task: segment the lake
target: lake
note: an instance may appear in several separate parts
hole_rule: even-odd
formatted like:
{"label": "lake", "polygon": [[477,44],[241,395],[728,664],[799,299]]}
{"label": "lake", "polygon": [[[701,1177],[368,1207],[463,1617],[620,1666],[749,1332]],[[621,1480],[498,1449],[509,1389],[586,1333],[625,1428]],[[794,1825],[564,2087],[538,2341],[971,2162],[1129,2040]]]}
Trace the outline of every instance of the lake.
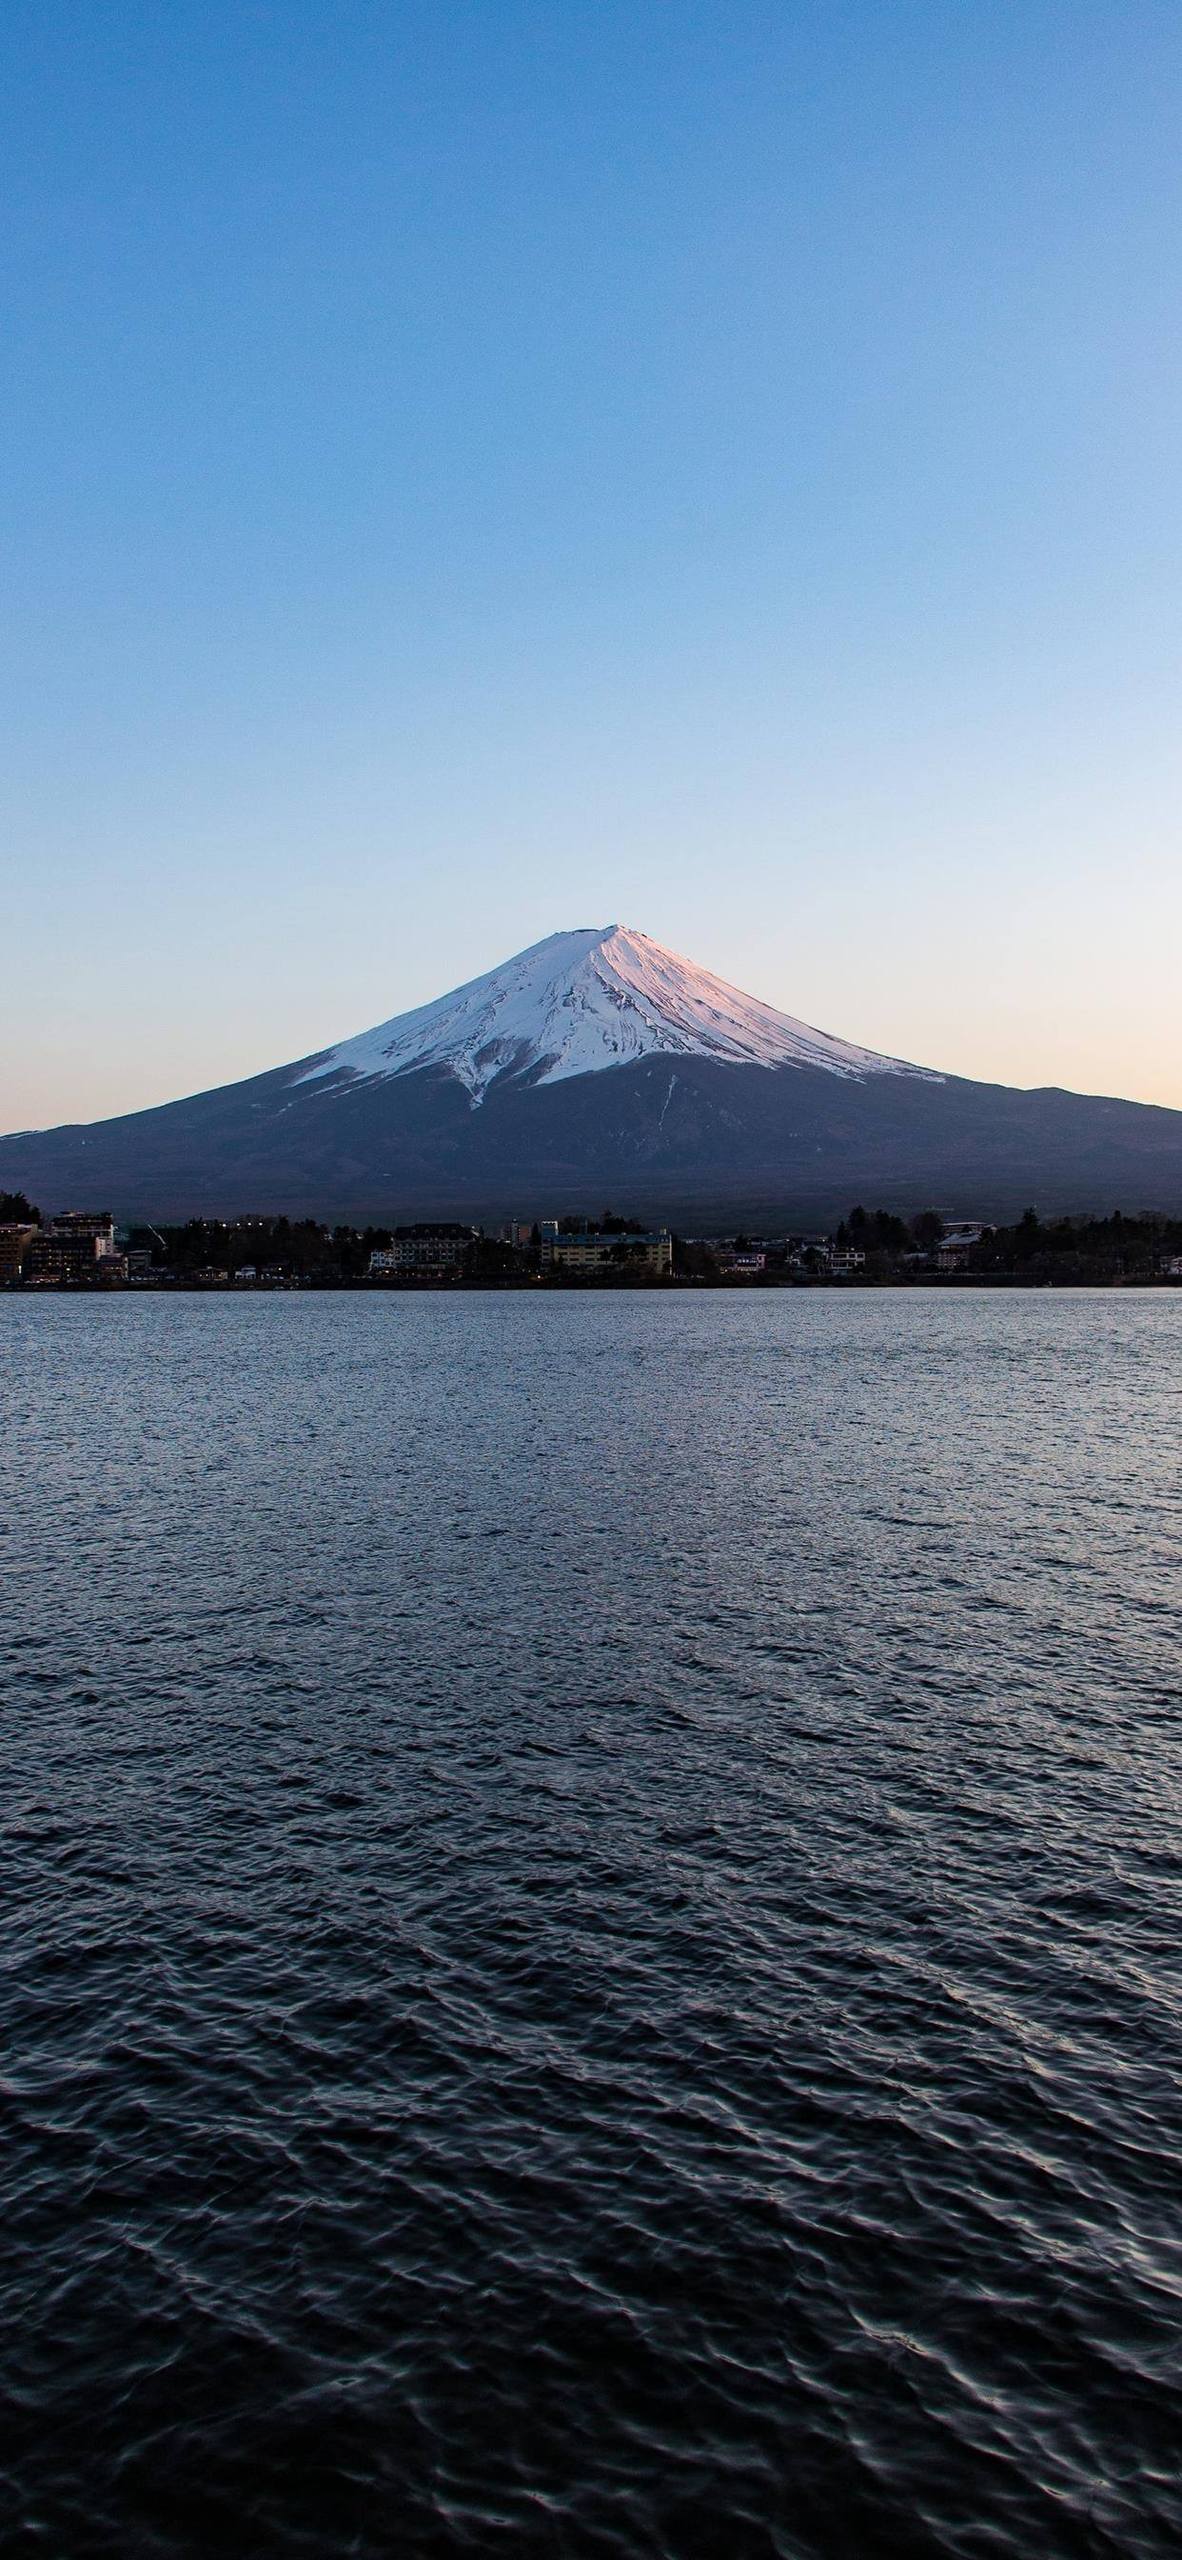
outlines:
{"label": "lake", "polygon": [[5,1489],[0,1524],[5,1852],[2,1871],[4,2549],[62,2555],[621,2555],[638,2560],[894,2560],[894,2554],[1164,2556],[1182,2544],[1178,2125],[1182,2026],[1182,1294],[961,1291],[17,1297],[0,1300]]}

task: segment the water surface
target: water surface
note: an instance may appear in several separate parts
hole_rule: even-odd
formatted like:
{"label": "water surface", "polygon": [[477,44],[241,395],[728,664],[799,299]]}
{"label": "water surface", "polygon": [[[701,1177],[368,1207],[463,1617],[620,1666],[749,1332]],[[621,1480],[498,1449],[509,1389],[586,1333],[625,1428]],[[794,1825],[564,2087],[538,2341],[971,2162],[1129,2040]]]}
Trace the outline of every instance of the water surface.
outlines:
{"label": "water surface", "polygon": [[632,2560],[878,2560],[878,2554],[1163,2555],[1179,2549],[1179,2211],[1182,1294],[850,1293],[13,1298],[0,1303],[4,1420],[0,2005],[5,2113],[0,2301],[6,2331],[0,2469],[4,2548],[62,2555],[623,2555]]}

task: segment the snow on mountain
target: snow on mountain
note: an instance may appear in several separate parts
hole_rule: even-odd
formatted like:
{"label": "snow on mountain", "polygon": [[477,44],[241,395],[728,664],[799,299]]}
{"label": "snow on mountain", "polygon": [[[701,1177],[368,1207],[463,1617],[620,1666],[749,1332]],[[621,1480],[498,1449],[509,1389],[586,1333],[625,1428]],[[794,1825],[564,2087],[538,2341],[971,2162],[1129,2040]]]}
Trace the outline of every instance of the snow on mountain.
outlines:
{"label": "snow on mountain", "polygon": [[829,1036],[747,995],[634,930],[613,926],[554,934],[464,987],[336,1046],[303,1072],[301,1083],[329,1076],[386,1080],[426,1066],[447,1065],[466,1087],[475,1107],[494,1079],[506,1073],[549,1084],[631,1062],[652,1054],[691,1056],[769,1067],[805,1065],[857,1080],[876,1075],[929,1076],[929,1072]]}

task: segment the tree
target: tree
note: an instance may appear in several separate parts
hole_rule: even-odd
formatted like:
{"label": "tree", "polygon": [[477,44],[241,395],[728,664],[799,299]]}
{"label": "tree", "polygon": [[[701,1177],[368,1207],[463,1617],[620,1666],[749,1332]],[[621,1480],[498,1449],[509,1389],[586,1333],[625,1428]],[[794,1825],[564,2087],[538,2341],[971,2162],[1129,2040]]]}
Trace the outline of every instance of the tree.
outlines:
{"label": "tree", "polygon": [[0,1224],[41,1224],[41,1210],[31,1203],[23,1192],[0,1192]]}

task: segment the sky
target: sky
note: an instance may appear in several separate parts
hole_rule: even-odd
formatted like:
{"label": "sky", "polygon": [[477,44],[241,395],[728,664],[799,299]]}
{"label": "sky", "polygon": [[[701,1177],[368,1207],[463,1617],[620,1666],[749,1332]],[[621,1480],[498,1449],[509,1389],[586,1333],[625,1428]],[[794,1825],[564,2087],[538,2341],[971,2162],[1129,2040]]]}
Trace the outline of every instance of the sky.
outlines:
{"label": "sky", "polygon": [[702,0],[7,0],[0,32],[0,936],[0,1129],[100,1117],[259,1072],[428,1000],[552,931],[622,920],[807,1021],[874,1048],[968,1075],[1182,1102],[1182,719],[1182,15],[1174,0]]}

